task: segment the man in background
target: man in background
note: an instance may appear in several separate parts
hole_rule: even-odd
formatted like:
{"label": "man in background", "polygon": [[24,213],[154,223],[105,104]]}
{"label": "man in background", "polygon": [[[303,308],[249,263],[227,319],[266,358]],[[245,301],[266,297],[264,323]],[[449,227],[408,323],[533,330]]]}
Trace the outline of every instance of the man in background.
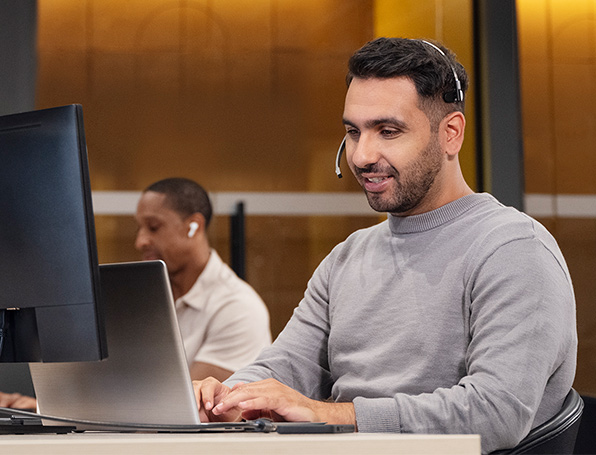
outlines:
{"label": "man in background", "polygon": [[223,262],[216,251],[210,247],[207,230],[212,216],[212,207],[207,193],[197,182],[182,178],[168,178],[152,184],[144,190],[137,206],[136,218],[138,229],[135,245],[144,260],[162,260],[166,263],[173,294],[176,304],[176,311],[192,379],[201,379],[211,376],[224,380],[233,372],[254,360],[262,349],[271,343],[268,311],[262,300],[253,288],[235,274],[230,267]]}
{"label": "man in background", "polygon": [[[207,231],[212,215],[212,207],[207,193],[197,182],[182,178],[169,178],[154,183],[144,190],[137,206],[136,218],[138,229],[135,245],[142,255],[142,260],[162,260],[166,263],[175,304],[178,321],[187,357],[191,378],[197,380],[211,376],[223,381],[236,370],[252,362],[263,348],[271,343],[268,311],[263,301],[252,287],[236,275],[230,267],[223,262],[216,251],[210,247]],[[36,406],[35,398],[16,393],[0,393],[0,406],[33,410]]]}

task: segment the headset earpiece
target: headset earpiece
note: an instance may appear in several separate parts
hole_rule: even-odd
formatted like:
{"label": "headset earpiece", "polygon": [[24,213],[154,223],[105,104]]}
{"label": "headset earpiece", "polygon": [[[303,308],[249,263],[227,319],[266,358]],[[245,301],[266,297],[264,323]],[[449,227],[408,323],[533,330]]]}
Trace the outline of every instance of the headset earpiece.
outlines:
{"label": "headset earpiece", "polygon": [[463,95],[463,91],[461,88],[461,83],[457,78],[456,81],[456,90],[449,92],[444,93],[443,98],[443,100],[447,103],[454,103],[463,101],[464,97]]}

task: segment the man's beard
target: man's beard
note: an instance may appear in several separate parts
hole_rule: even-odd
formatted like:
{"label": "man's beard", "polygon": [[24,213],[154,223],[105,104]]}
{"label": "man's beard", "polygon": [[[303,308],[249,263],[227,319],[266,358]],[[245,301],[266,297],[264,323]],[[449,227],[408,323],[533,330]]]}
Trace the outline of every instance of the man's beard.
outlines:
{"label": "man's beard", "polygon": [[[442,152],[435,137],[433,137],[425,149],[421,152],[420,156],[400,173],[393,166],[391,174],[395,181],[395,187],[392,194],[382,193],[370,193],[365,190],[369,204],[375,211],[399,214],[407,212],[418,206],[427,195],[442,167]],[[356,173],[369,172],[377,172],[381,170],[372,166],[365,169],[357,169]]]}

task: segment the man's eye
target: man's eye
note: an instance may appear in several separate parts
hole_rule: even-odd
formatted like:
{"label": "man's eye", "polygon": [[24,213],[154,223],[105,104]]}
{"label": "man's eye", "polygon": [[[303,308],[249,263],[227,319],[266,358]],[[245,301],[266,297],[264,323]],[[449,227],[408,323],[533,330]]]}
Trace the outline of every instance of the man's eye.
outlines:
{"label": "man's eye", "polygon": [[395,130],[385,129],[383,130],[381,130],[381,135],[387,137],[394,137],[398,135],[399,135],[400,132]]}
{"label": "man's eye", "polygon": [[349,129],[346,131],[346,135],[348,135],[352,137],[355,137],[359,135],[359,131],[355,129]]}

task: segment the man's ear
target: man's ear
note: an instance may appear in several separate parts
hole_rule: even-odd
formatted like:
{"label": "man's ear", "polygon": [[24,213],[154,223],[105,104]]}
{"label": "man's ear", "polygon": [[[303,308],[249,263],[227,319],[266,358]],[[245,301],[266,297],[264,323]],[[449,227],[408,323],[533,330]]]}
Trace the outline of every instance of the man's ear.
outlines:
{"label": "man's ear", "polygon": [[205,219],[203,215],[198,212],[193,214],[186,219],[186,223],[187,223],[189,227],[188,234],[187,234],[189,238],[193,238],[198,232],[205,232],[206,228],[205,223]]}
{"label": "man's ear", "polygon": [[447,115],[441,122],[439,131],[442,148],[449,156],[456,156],[459,152],[463,144],[466,120],[464,114],[458,111],[456,111]]}

